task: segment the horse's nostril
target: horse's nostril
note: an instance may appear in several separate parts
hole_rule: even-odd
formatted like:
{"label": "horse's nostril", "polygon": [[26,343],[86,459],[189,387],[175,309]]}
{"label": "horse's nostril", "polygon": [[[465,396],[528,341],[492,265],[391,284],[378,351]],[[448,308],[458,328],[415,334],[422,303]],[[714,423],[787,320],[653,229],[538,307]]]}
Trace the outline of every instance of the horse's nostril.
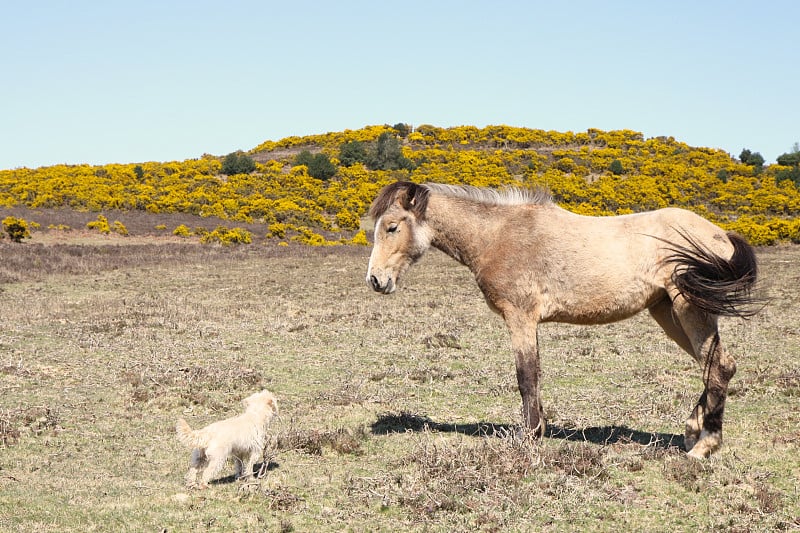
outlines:
{"label": "horse's nostril", "polygon": [[372,275],[370,278],[370,283],[374,290],[380,290],[380,285],[378,280],[376,276]]}

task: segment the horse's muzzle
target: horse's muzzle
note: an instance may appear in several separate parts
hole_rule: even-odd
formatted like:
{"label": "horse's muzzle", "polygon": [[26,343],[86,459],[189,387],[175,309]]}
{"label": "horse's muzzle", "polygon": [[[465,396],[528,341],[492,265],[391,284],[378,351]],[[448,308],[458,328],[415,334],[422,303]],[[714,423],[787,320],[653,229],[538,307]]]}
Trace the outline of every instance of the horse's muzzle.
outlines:
{"label": "horse's muzzle", "polygon": [[378,278],[374,275],[369,275],[368,281],[371,287],[376,291],[384,294],[388,294],[394,291],[395,287],[393,280],[390,277],[383,286]]}

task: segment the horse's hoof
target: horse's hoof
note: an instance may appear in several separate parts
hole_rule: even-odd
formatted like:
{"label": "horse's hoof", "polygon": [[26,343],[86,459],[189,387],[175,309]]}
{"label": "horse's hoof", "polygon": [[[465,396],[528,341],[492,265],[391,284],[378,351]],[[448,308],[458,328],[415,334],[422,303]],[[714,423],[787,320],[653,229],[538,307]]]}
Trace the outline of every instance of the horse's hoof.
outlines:
{"label": "horse's hoof", "polygon": [[525,426],[519,426],[514,433],[514,437],[519,440],[525,440],[529,439],[534,440],[539,440],[545,437],[545,423],[542,421],[540,424],[533,428]]}
{"label": "horse's hoof", "polygon": [[696,446],[687,452],[687,456],[698,460],[702,460],[707,459],[710,455],[710,450],[704,450],[706,451],[698,450]]}
{"label": "horse's hoof", "polygon": [[691,447],[687,453],[688,456],[697,459],[706,459],[720,448],[722,443],[721,434],[717,432],[712,432],[710,433],[703,430],[698,441]]}

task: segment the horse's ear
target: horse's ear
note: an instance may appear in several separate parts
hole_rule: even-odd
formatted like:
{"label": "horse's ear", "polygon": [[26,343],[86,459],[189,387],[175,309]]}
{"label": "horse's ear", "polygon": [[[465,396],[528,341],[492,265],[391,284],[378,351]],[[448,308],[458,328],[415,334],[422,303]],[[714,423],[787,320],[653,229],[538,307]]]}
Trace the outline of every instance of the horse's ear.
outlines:
{"label": "horse's ear", "polygon": [[429,190],[426,186],[409,182],[399,181],[386,186],[381,191],[371,205],[369,212],[370,217],[374,220],[383,215],[390,206],[397,203],[404,209],[413,213],[418,219],[423,219],[427,205]]}
{"label": "horse's ear", "polygon": [[408,183],[407,190],[403,206],[407,210],[411,211],[418,219],[424,219],[428,201],[429,193],[429,189],[423,185]]}

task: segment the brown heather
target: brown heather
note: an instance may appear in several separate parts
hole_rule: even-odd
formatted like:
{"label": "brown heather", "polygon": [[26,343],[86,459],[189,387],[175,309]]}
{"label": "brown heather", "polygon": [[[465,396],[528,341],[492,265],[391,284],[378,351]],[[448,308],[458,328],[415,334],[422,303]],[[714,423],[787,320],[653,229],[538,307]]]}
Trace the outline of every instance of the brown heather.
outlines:
{"label": "brown heather", "polygon": [[[696,367],[645,316],[609,326],[584,327],[550,324],[542,327],[543,402],[551,427],[543,441],[523,439],[515,432],[521,419],[508,333],[486,307],[468,272],[441,254],[430,252],[392,296],[374,295],[363,280],[369,248],[278,247],[261,242],[241,247],[204,246],[171,236],[144,236],[130,219],[122,219],[132,236],[99,236],[82,232],[38,232],[24,245],[0,241],[0,531],[501,531],[788,531],[800,529],[800,409],[800,313],[797,299],[799,247],[789,246],[758,250],[769,305],[751,320],[723,319],[721,327],[740,368],[731,383],[723,448],[707,462],[691,461],[681,449],[683,422],[702,386]],[[241,399],[260,387],[276,393],[281,409],[255,480],[244,483],[223,476],[206,491],[186,491],[183,482],[187,456],[173,434],[178,416],[197,426],[237,413]]]}

